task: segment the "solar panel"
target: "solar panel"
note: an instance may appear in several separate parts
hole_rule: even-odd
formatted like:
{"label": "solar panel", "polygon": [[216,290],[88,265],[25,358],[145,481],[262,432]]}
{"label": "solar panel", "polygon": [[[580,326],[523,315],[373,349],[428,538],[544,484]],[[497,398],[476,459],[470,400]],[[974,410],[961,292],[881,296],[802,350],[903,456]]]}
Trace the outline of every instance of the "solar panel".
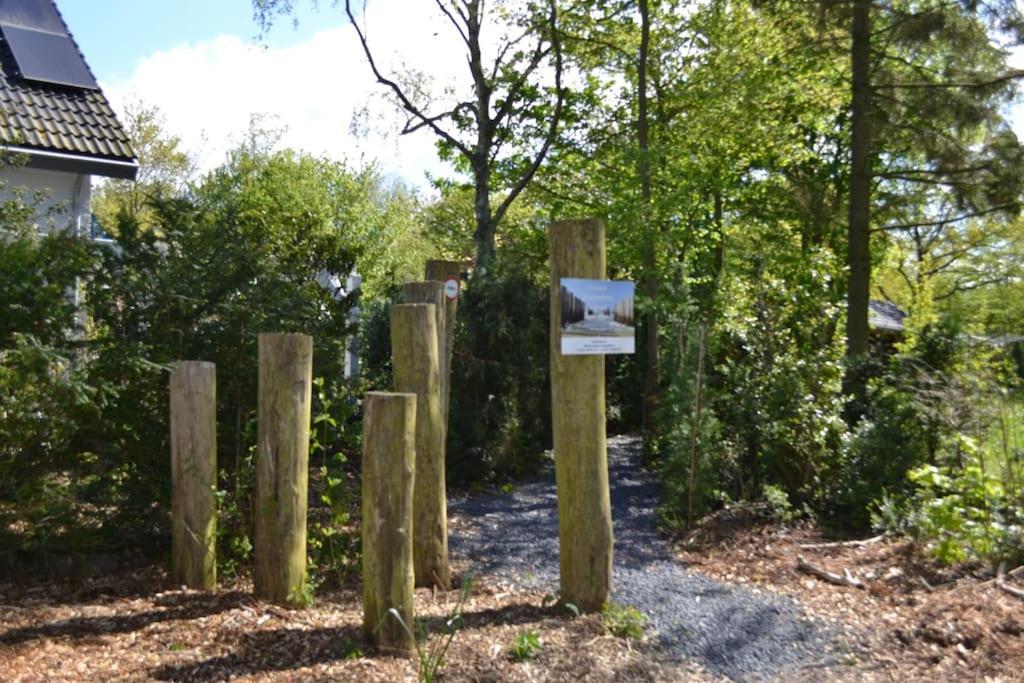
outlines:
{"label": "solar panel", "polygon": [[0,24],[0,30],[7,42],[22,78],[60,85],[95,90],[99,89],[77,48],[68,35],[64,35]]}
{"label": "solar panel", "polygon": [[0,26],[13,26],[63,35],[67,35],[66,29],[53,3],[49,0],[0,0]]}

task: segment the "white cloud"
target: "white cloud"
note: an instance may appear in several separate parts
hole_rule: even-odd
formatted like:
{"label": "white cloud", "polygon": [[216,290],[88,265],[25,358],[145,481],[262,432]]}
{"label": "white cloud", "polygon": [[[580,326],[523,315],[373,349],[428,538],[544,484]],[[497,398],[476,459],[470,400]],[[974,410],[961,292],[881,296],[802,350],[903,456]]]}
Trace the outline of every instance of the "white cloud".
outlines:
{"label": "white cloud", "polygon": [[[202,170],[209,170],[223,161],[226,152],[241,140],[253,113],[271,117],[267,124],[286,128],[280,145],[336,158],[378,160],[385,172],[397,174],[418,185],[424,184],[424,171],[442,175],[448,168],[436,159],[434,136],[426,131],[398,137],[402,120],[382,98],[383,89],[375,83],[352,27],[346,24],[322,30],[308,41],[288,47],[264,47],[234,35],[223,35],[206,42],[182,45],[141,58],[126,81],[102,82],[102,87],[118,110],[136,98],[161,109],[169,131],[180,136],[186,148],[197,155]],[[399,2],[371,3],[366,23],[370,44],[382,67],[393,73],[408,66],[435,80],[435,88],[458,85],[444,79],[466,71],[459,41],[452,28],[431,11],[431,3]],[[353,114],[365,108],[369,115],[367,130],[359,137],[350,131]],[[324,4],[320,12],[340,16]]]}

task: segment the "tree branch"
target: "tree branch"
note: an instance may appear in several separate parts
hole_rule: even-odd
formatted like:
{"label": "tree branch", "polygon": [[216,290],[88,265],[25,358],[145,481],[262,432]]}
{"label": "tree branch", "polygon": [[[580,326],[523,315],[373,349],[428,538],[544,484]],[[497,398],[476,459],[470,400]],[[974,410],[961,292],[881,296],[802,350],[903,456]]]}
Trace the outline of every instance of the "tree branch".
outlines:
{"label": "tree branch", "polygon": [[565,94],[562,87],[562,81],[563,61],[557,23],[557,7],[556,0],[549,0],[550,11],[549,16],[549,21],[551,32],[551,49],[555,57],[555,79],[556,101],[555,107],[548,130],[542,145],[529,168],[525,171],[493,214],[495,223],[499,223],[507,212],[511,204],[525,188],[536,173],[550,149],[556,135],[557,129],[562,113]]}
{"label": "tree branch", "polygon": [[450,10],[445,4],[444,0],[435,0],[438,7],[441,11],[449,20],[458,32],[464,43],[468,48],[469,44],[469,39],[461,25],[452,14]]}
{"label": "tree branch", "polygon": [[410,99],[396,82],[385,77],[378,68],[374,59],[366,38],[359,26],[352,12],[351,5],[351,0],[345,0],[345,11],[356,32],[365,55],[377,82],[390,88],[406,111],[415,118],[419,119],[423,124],[417,127],[429,127],[433,132],[455,148],[468,159],[472,159],[472,152],[470,148],[439,126],[437,124],[438,117],[428,117]]}
{"label": "tree branch", "polygon": [[875,229],[874,231],[906,230],[916,227],[925,227],[942,226],[997,212],[1006,212],[1018,209],[1018,203],[1005,203],[1000,205],[950,218],[927,222],[912,222],[897,224],[892,224]]}

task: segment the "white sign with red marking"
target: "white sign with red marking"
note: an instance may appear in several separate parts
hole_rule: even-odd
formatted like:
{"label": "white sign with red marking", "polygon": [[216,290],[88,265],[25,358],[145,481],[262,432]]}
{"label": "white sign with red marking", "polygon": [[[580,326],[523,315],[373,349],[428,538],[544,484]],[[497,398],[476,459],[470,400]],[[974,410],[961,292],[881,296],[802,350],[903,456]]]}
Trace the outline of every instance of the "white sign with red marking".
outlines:
{"label": "white sign with red marking", "polygon": [[458,298],[460,290],[460,284],[457,278],[451,277],[446,280],[444,284],[444,293],[447,299],[454,300]]}

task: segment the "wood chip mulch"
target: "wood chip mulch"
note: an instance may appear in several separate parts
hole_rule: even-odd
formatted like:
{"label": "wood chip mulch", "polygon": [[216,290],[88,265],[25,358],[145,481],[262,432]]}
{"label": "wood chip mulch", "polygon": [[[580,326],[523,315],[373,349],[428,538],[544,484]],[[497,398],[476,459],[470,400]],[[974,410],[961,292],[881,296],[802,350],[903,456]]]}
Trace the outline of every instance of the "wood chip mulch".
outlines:
{"label": "wood chip mulch", "polygon": [[[170,587],[164,571],[152,568],[81,581],[0,583],[0,681],[112,681],[133,680],[192,681],[416,681],[416,660],[377,656],[362,634],[361,596],[355,588],[320,594],[312,608],[292,610],[255,600],[245,579],[232,582],[211,594]],[[574,618],[563,609],[546,605],[546,595],[512,592],[478,579],[464,608],[464,622],[449,651],[441,679],[455,681],[647,681],[700,680],[697,668],[666,663],[641,653],[642,646],[607,634],[599,614]],[[416,612],[431,632],[427,645],[435,641],[459,593],[416,590]],[[543,642],[539,654],[521,663],[507,656],[515,637],[526,631],[535,631]]]}
{"label": "wood chip mulch", "polygon": [[[838,667],[818,673],[824,680],[891,681],[1024,681],[1024,601],[997,588],[992,569],[974,565],[947,568],[930,559],[922,547],[908,542],[883,539],[864,544],[832,544],[811,526],[754,523],[738,529],[732,524],[718,533],[705,527],[676,543],[677,555],[695,571],[726,582],[793,596],[814,617],[844,625],[853,636],[845,643]],[[847,571],[865,587],[838,586],[796,569],[800,555],[814,566],[841,577]],[[1019,577],[1013,584],[1024,589]]]}

